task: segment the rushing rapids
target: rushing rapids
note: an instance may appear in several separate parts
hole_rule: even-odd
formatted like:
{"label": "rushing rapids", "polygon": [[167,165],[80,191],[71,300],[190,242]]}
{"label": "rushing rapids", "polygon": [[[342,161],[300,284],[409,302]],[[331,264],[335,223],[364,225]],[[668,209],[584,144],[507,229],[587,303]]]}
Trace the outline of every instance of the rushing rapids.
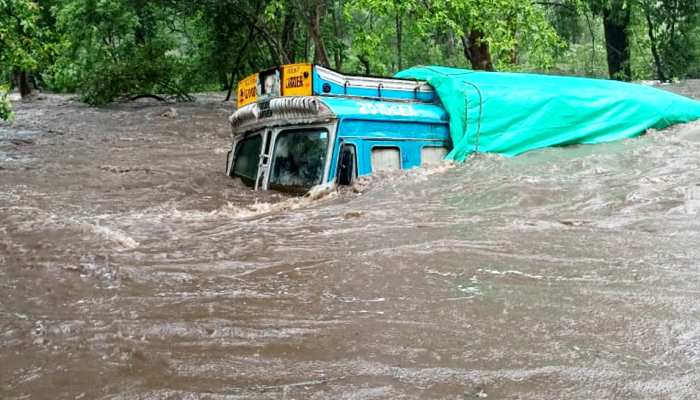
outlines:
{"label": "rushing rapids", "polygon": [[[700,289],[700,123],[683,125],[621,142],[540,150],[511,159],[482,154],[460,165],[447,165],[361,180],[354,187],[307,198],[286,197],[272,192],[256,192],[221,173],[230,141],[227,120],[231,107],[215,96],[202,96],[196,103],[171,106],[143,102],[94,110],[61,96],[48,96],[29,104],[16,103],[17,121],[0,126],[0,398],[252,398],[257,399],[374,398],[651,398],[688,399],[700,392]],[[700,82],[687,82],[672,89],[700,98]]]}

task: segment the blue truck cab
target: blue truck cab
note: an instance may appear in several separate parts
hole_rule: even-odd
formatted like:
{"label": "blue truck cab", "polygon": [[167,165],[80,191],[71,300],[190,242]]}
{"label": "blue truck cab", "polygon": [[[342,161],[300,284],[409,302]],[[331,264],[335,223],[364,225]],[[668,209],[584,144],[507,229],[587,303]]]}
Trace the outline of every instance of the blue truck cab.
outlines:
{"label": "blue truck cab", "polygon": [[356,177],[377,172],[411,168],[440,162],[451,148],[449,135],[448,116],[432,88],[423,81],[346,75],[326,68],[309,64],[292,64],[269,69],[240,80],[237,90],[238,108],[229,119],[232,127],[232,147],[227,157],[227,176],[237,177],[257,190],[275,190],[305,194],[313,186],[333,183],[350,185]]}

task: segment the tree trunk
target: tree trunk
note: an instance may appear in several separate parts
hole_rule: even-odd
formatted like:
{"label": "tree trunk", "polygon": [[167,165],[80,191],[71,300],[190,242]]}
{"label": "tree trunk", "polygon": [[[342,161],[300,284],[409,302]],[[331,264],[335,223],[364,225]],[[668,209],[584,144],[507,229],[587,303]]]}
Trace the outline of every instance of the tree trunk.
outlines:
{"label": "tree trunk", "polygon": [[344,37],[344,29],[343,18],[344,2],[343,0],[339,0],[334,8],[332,12],[333,20],[333,26],[335,38],[333,48],[333,54],[335,69],[342,72],[343,68],[344,59],[342,38]]}
{"label": "tree trunk", "polygon": [[511,14],[508,19],[508,25],[512,36],[514,40],[513,47],[510,51],[509,60],[512,65],[516,65],[518,61],[518,39],[517,41],[518,36],[517,32],[518,28],[517,16]]}
{"label": "tree trunk", "polygon": [[246,51],[254,36],[255,28],[251,25],[248,36],[237,54],[237,58],[232,71],[231,72],[231,76],[227,90],[227,95],[225,101],[229,101],[230,100],[235,83],[235,78],[237,74],[241,67],[242,61],[245,57]]}
{"label": "tree trunk", "polygon": [[651,52],[653,57],[657,72],[657,79],[663,82],[667,80],[665,75],[663,69],[657,47],[656,39],[654,33],[653,25],[650,13],[649,7],[645,5],[644,9],[648,30],[648,35],[650,40],[651,48]]}
{"label": "tree trunk", "polygon": [[229,80],[229,75],[226,71],[222,70],[217,70],[218,80],[221,86],[222,90],[228,90],[231,84],[231,80],[233,79],[233,75]]}
{"label": "tree trunk", "polygon": [[362,63],[365,69],[365,75],[371,75],[370,65],[370,61],[368,57],[365,55],[360,55],[362,56],[358,56],[359,61]]}
{"label": "tree trunk", "polygon": [[18,75],[18,84],[21,96],[23,99],[27,97],[31,94],[31,88],[28,77],[28,73],[25,71],[20,71]]}
{"label": "tree trunk", "polygon": [[399,70],[403,69],[402,66],[402,18],[401,9],[398,1],[395,1],[396,13],[396,36],[397,58],[397,66]]}
{"label": "tree trunk", "polygon": [[[251,27],[259,33],[261,38],[267,45],[272,60],[277,60],[276,62],[280,65],[291,62],[283,46],[279,41],[279,37],[271,32],[266,25],[258,19],[258,15],[261,10],[257,10],[252,14],[242,11],[238,11],[234,9],[233,12],[250,21]],[[264,5],[261,1],[259,4]]]}
{"label": "tree trunk", "polygon": [[147,6],[149,1],[141,1],[136,2],[135,6],[136,10],[136,15],[138,19],[138,23],[135,28],[134,34],[135,42],[139,45],[143,46],[148,42],[153,35],[153,31],[155,23],[153,14]]}
{"label": "tree trunk", "polygon": [[590,17],[588,12],[584,11],[584,14],[589,32],[591,36],[591,57],[590,66],[588,70],[590,74],[594,74],[593,73],[595,67],[596,53],[596,40],[595,31],[591,19],[596,17],[591,13]]}
{"label": "tree trunk", "polygon": [[293,63],[296,59],[296,36],[295,38],[297,16],[292,6],[287,6],[285,11],[281,42],[288,59]]}
{"label": "tree trunk", "polygon": [[492,71],[494,70],[492,62],[488,43],[484,40],[482,31],[474,30],[469,33],[469,37],[463,35],[462,40],[465,57],[469,60],[474,70],[479,70]]}
{"label": "tree trunk", "polygon": [[630,22],[630,8],[625,6],[621,1],[613,1],[610,8],[603,9],[603,19],[608,65],[610,79],[627,80],[631,79],[631,67],[630,65],[631,53],[627,28]]}
{"label": "tree trunk", "polygon": [[43,82],[40,77],[38,79],[37,74],[33,73],[29,75],[29,82],[33,91],[40,91],[44,84],[40,85],[40,82]]}
{"label": "tree trunk", "polygon": [[330,67],[330,63],[328,57],[322,35],[321,28],[322,0],[315,0],[314,9],[309,22],[309,32],[314,44],[314,63],[321,66]]}

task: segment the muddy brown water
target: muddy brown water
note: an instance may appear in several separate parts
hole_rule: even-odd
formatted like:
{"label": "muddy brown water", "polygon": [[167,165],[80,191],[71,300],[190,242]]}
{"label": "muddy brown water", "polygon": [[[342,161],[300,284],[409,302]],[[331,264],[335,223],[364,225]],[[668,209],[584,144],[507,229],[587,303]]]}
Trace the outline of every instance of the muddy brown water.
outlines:
{"label": "muddy brown water", "polygon": [[[30,104],[16,103],[17,119],[13,125],[0,125],[0,399],[482,399],[696,399],[700,391],[700,124],[691,124],[612,144],[546,149],[510,159],[483,155],[461,164],[369,179],[356,191],[346,190],[312,201],[253,191],[222,174],[230,135],[225,121],[232,108],[215,95],[201,97],[197,103],[176,105],[177,116],[167,115],[170,106],[147,102],[91,109],[64,96],[48,95]],[[670,89],[700,95],[700,82],[685,82]]]}

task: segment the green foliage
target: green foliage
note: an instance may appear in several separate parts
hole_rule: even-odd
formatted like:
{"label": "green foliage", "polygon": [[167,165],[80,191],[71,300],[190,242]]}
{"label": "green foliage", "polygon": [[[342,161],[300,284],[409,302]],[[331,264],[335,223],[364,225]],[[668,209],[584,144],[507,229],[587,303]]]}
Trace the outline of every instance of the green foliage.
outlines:
{"label": "green foliage", "polygon": [[62,42],[68,51],[57,63],[58,67],[54,72],[54,85],[76,86],[84,102],[95,105],[104,104],[116,99],[148,94],[159,94],[170,95],[180,100],[189,99],[187,93],[190,86],[188,66],[185,59],[178,54],[177,41],[164,26],[163,20],[167,17],[167,12],[153,3],[139,1],[97,0],[68,0],[57,14],[58,27],[63,34]]}
{"label": "green foliage", "polygon": [[608,72],[606,62],[605,44],[600,41],[591,42],[587,41],[582,43],[573,43],[569,45],[565,52],[560,55],[555,64],[553,71],[563,74],[568,74],[581,76],[602,77],[607,77]]}
{"label": "green foliage", "polygon": [[35,70],[46,54],[46,43],[42,40],[44,35],[38,24],[40,17],[40,7],[36,2],[25,0],[0,0],[0,63],[5,73],[16,70],[31,71]]}
{"label": "green foliage", "polygon": [[9,87],[4,85],[0,86],[0,120],[8,120],[12,119],[13,115],[10,102],[8,98]]}
{"label": "green foliage", "polygon": [[689,42],[693,44],[691,48],[687,50],[689,58],[694,61],[688,65],[687,76],[689,78],[700,78],[700,15],[696,15],[695,18],[697,22],[694,28],[690,29],[687,34]]}
{"label": "green foliage", "polygon": [[648,29],[642,10],[638,9],[633,9],[631,16],[631,25],[628,30],[631,37],[631,80],[640,80],[654,78],[655,76],[653,59],[650,48],[650,40],[647,33]]}
{"label": "green foliage", "polygon": [[37,58],[35,53],[36,47],[36,38],[37,34],[36,23],[38,16],[38,6],[36,3],[24,0],[0,0],[0,44],[0,60],[4,66],[12,68],[33,69],[37,64]]}
{"label": "green foliage", "polygon": [[520,54],[527,53],[530,66],[545,69],[550,68],[557,53],[563,48],[563,44],[546,16],[543,9],[528,0],[465,0],[461,1],[433,0],[430,7],[421,10],[418,24],[422,29],[427,31],[436,27],[442,27],[452,30],[458,38],[475,30],[484,33],[484,39],[488,44],[496,69],[517,69]]}
{"label": "green foliage", "polygon": [[[162,95],[178,100],[189,100],[188,92],[231,88],[245,75],[281,63],[313,61],[316,57],[325,57],[329,65],[344,72],[389,75],[400,69],[419,64],[434,64],[527,71],[554,71],[558,73],[598,76],[608,76],[604,22],[621,15],[630,45],[630,71],[632,79],[651,79],[661,71],[670,78],[700,75],[700,14],[697,0],[554,0],[550,1],[528,0],[219,0],[215,1],[175,0],[0,0],[0,81],[13,81],[19,72],[29,73],[45,90],[79,93],[84,101],[96,105],[144,94]],[[9,105],[4,96],[4,110]]]}
{"label": "green foliage", "polygon": [[692,32],[697,31],[700,20],[698,13],[699,3],[695,0],[664,0],[658,1],[642,0],[643,7],[649,15],[650,27],[654,34],[661,61],[660,67],[668,78],[678,78],[686,75],[690,66],[700,61],[696,56],[700,43],[693,39]]}
{"label": "green foliage", "polygon": [[[388,24],[388,16],[362,8],[359,4],[349,2],[346,6],[345,17],[351,25],[352,38],[349,55],[348,69],[355,72],[379,75],[390,73],[389,65],[392,61],[388,58],[392,53],[393,48],[391,41],[395,33],[393,24]],[[381,25],[385,29],[376,29],[377,24]]]}

